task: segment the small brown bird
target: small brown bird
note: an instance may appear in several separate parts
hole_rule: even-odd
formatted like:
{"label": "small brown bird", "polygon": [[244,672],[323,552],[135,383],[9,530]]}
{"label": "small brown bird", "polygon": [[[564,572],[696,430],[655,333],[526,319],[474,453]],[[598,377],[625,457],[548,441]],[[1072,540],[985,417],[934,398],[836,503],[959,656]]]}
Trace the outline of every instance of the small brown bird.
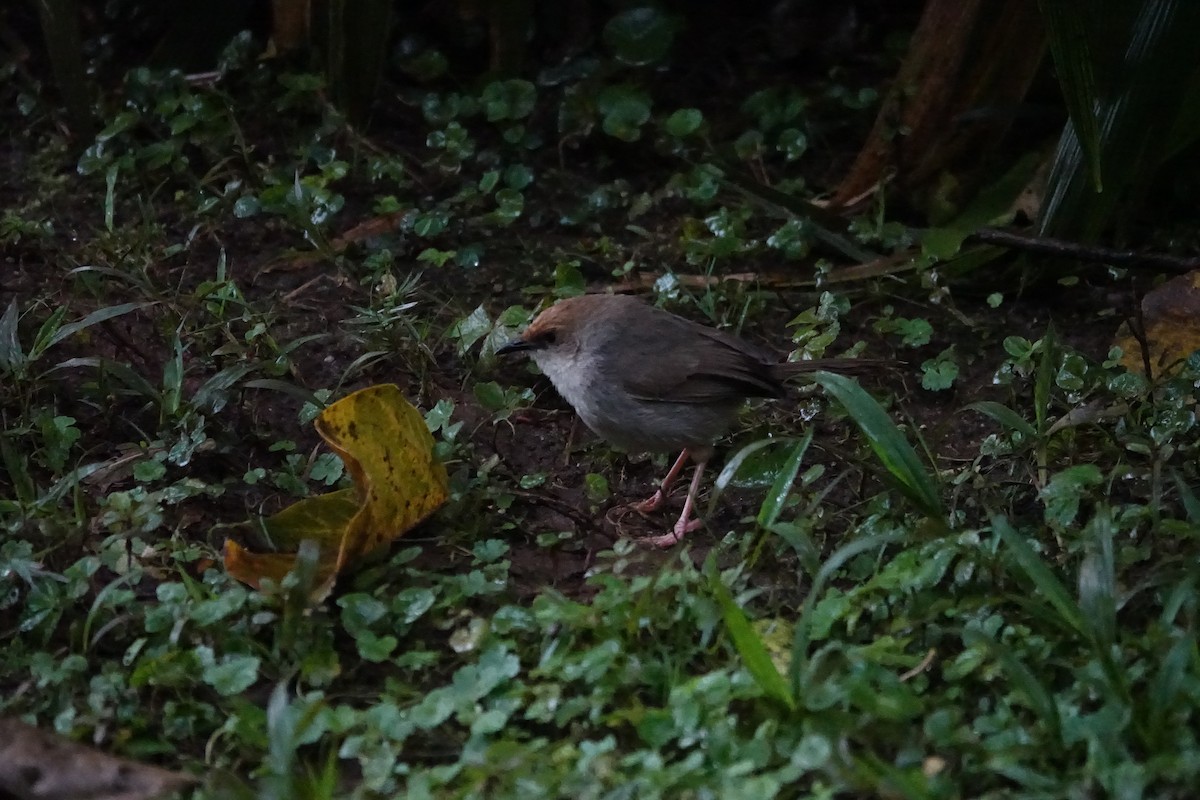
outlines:
{"label": "small brown bird", "polygon": [[628,296],[597,294],[563,299],[538,315],[519,338],[498,349],[498,355],[526,351],[591,430],[620,449],[636,452],[681,452],[654,495],[633,507],[644,513],[657,509],[690,458],[697,463],[681,514],[670,533],[646,540],[657,547],[670,547],[704,523],[692,516],[703,470],[713,452],[713,443],[728,432],[741,405],[750,397],[783,398],[785,381],[794,375],[824,369],[848,371],[875,363],[856,359],[825,359],[789,363],[735,336],[679,317]]}

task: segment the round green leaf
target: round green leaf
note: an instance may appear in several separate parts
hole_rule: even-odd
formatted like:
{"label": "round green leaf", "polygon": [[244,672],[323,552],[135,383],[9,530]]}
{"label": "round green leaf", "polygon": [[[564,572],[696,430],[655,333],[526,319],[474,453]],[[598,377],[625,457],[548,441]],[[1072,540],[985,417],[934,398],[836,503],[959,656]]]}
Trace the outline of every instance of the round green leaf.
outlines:
{"label": "round green leaf", "polygon": [[514,164],[505,169],[503,177],[504,183],[508,188],[519,191],[525,188],[533,182],[534,178],[534,174],[526,165]]}
{"label": "round green leaf", "polygon": [[239,694],[249,688],[257,681],[260,659],[254,656],[230,654],[205,666],[202,675],[204,682],[211,686],[221,695],[228,696]]}
{"label": "round green leaf", "polygon": [[532,82],[518,79],[491,82],[483,91],[482,100],[489,121],[514,120],[522,119],[530,115],[534,108],[537,95],[536,88]]}
{"label": "round green leaf", "polygon": [[259,213],[261,209],[261,204],[257,197],[251,195],[239,198],[234,205],[234,216],[240,219],[251,217]]}
{"label": "round green leaf", "polygon": [[602,38],[621,62],[637,66],[658,62],[667,54],[673,41],[676,26],[670,18],[657,8],[644,6],[630,9],[612,18],[605,27]]}
{"label": "round green leaf", "polygon": [[703,122],[703,113],[696,108],[687,108],[675,111],[668,117],[664,124],[664,128],[669,135],[676,138],[681,138],[689,135],[697,131]]}
{"label": "round green leaf", "polygon": [[795,128],[788,128],[780,133],[777,145],[778,149],[783,153],[788,161],[796,160],[806,152],[808,144],[805,132]]}
{"label": "round green leaf", "polygon": [[649,97],[643,92],[628,86],[612,86],[601,92],[597,101],[598,107],[603,116],[602,129],[608,134],[623,141],[632,142],[640,138],[642,126],[651,118],[651,105]]}

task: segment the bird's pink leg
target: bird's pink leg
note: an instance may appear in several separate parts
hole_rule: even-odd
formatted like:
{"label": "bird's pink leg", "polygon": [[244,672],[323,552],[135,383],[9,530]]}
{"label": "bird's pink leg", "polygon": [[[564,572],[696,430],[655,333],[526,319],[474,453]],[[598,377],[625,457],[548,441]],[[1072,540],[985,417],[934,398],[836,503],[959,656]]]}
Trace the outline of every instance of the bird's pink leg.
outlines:
{"label": "bird's pink leg", "polygon": [[686,533],[696,530],[704,524],[701,519],[691,519],[700,483],[707,461],[708,460],[698,462],[690,485],[681,516],[675,524],[671,533],[645,539],[645,543],[662,548],[671,547],[680,542]]}
{"label": "bird's pink leg", "polygon": [[662,503],[667,493],[685,466],[690,454],[688,449],[684,449],[679,456],[662,481],[659,488],[654,495],[643,501],[634,504],[632,508],[642,513],[648,513],[657,509]]}

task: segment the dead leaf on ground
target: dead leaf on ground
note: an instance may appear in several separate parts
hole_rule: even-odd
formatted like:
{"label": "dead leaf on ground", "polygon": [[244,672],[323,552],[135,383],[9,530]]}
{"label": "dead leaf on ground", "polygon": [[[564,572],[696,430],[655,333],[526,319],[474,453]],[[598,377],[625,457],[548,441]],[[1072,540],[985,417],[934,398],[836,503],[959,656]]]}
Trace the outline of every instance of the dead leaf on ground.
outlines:
{"label": "dead leaf on ground", "polygon": [[[1178,364],[1200,348],[1200,270],[1170,280],[1146,294],[1141,303],[1142,315],[1152,377],[1178,368]],[[1120,363],[1132,372],[1145,373],[1145,367],[1141,344],[1125,324],[1119,329],[1114,343],[1124,352]]]}
{"label": "dead leaf on ground", "polygon": [[0,797],[22,800],[151,800],[182,789],[196,781],[192,776],[120,758],[41,730],[14,719],[0,718]]}
{"label": "dead leaf on ground", "polygon": [[300,501],[262,522],[265,533],[280,552],[255,553],[230,540],[225,545],[225,567],[232,576],[258,589],[265,578],[278,582],[295,566],[299,543],[311,539],[321,548],[315,595],[326,595],[338,574],[367,554],[402,536],[441,506],[449,495],[446,470],[433,454],[433,439],[420,412],[405,399],[397,386],[388,384],[360,390],[326,408],[314,423],[319,434],[343,460],[355,487]]}

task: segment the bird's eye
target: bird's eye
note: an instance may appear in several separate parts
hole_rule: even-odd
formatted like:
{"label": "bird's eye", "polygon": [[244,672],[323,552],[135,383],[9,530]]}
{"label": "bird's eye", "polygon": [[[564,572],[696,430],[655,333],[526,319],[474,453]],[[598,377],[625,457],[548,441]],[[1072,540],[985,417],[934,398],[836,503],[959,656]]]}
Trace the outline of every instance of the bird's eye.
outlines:
{"label": "bird's eye", "polygon": [[542,343],[546,345],[552,345],[556,344],[557,334],[556,330],[552,329],[545,332],[540,338]]}

